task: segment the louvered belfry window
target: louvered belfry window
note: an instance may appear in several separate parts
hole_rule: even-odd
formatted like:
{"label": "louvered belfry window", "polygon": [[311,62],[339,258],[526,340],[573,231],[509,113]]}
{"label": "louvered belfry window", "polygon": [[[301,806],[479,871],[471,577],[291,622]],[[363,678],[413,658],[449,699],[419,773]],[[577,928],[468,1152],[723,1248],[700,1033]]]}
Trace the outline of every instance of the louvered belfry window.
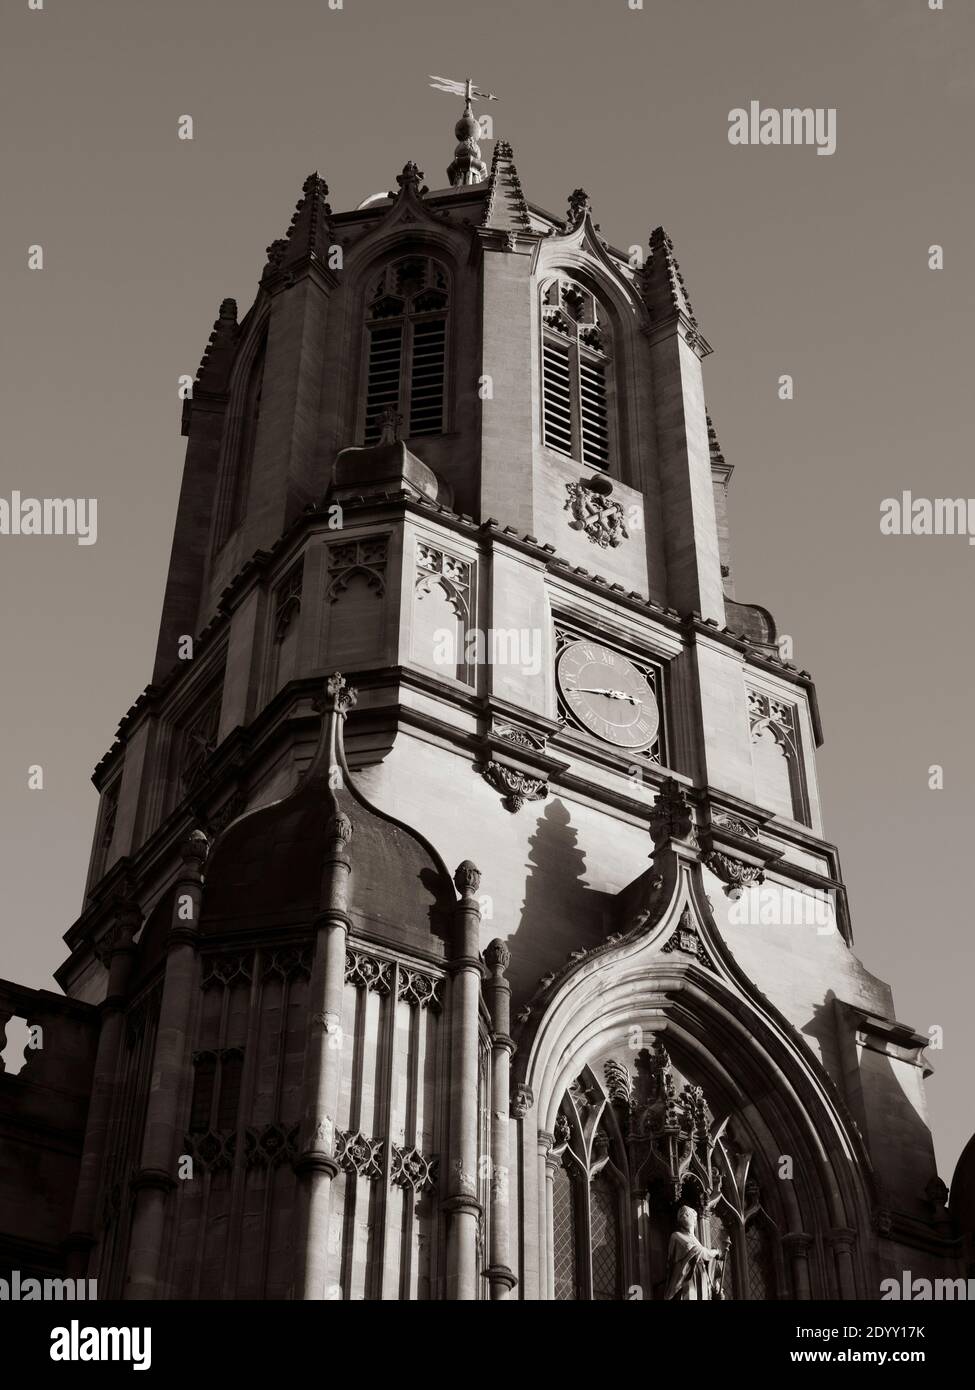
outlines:
{"label": "louvered belfry window", "polygon": [[383,413],[391,409],[402,418],[400,432],[404,437],[444,433],[447,336],[448,284],[446,270],[431,257],[409,256],[391,263],[375,276],[367,292],[367,377],[364,442],[367,446],[376,444],[380,439]]}
{"label": "louvered belfry window", "polygon": [[613,452],[611,359],[612,339],[606,312],[592,293],[576,282],[561,276],[546,287],[542,296],[542,443],[591,467],[610,470]]}

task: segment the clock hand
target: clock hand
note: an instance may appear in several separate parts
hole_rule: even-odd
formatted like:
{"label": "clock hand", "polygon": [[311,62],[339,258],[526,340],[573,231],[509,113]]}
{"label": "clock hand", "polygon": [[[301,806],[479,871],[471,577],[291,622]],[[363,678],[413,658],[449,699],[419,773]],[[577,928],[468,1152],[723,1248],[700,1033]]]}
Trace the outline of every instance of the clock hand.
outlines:
{"label": "clock hand", "polygon": [[633,704],[643,704],[642,700],[623,691],[607,688],[574,687],[580,693],[595,693],[603,695],[609,698],[620,700],[625,700]]}

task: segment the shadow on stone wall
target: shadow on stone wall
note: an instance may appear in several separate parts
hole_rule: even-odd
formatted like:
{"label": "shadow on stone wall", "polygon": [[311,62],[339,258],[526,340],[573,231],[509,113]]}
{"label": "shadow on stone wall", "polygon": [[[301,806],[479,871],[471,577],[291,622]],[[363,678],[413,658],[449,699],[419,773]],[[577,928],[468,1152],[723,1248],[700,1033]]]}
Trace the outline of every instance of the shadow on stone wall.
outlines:
{"label": "shadow on stone wall", "polygon": [[586,855],[578,843],[578,833],[561,798],[548,799],[529,842],[528,871],[519,925],[508,942],[512,957],[509,973],[515,1007],[533,995],[541,975],[562,968],[571,951],[600,944],[609,930],[615,895],[590,888],[586,880]]}

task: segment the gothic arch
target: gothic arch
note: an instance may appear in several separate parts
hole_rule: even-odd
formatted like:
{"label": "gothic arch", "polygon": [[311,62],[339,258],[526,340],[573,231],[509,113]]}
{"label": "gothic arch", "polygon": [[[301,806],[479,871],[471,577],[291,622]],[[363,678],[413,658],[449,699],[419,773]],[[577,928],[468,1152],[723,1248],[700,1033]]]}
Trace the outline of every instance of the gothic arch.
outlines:
{"label": "gothic arch", "polygon": [[[553,1136],[566,1090],[580,1073],[609,1057],[633,1059],[635,1044],[665,1049],[684,1078],[702,1088],[717,1127],[728,1117],[737,1148],[749,1154],[752,1174],[761,1182],[762,1201],[757,1205],[723,1184],[746,1235],[748,1220],[760,1211],[775,1272],[775,1293],[793,1297],[862,1297],[867,1278],[856,1249],[856,1231],[868,1231],[870,1208],[865,1154],[817,1063],[761,1000],[749,998],[725,966],[716,929],[708,925],[694,892],[686,884],[651,931],[625,939],[568,969],[553,987],[545,1009],[531,1016],[520,1039],[514,1077],[531,1091],[540,1153]],[[664,952],[688,909],[697,919],[693,927],[709,961],[689,957],[682,946]],[[698,1210],[716,1209],[717,1193],[699,1193]],[[634,1173],[633,1197],[638,1198],[642,1177]],[[547,1296],[543,1261],[540,1297]],[[675,1188],[673,1200],[688,1200]],[[544,1218],[545,1193],[539,1205]]]}
{"label": "gothic arch", "polygon": [[266,357],[269,335],[270,306],[269,301],[256,311],[239,348],[231,380],[218,475],[219,482],[214,510],[212,549],[214,553],[223,546],[243,519],[246,509],[246,496],[259,416],[264,364]]}
{"label": "gothic arch", "polygon": [[543,445],[583,464],[617,476],[620,464],[614,328],[611,314],[600,295],[578,278],[556,270],[540,280],[538,288],[541,343],[541,432]]}
{"label": "gothic arch", "polygon": [[[326,369],[334,386],[330,399],[342,403],[339,415],[324,432],[336,450],[362,441],[365,369],[363,336],[363,307],[371,277],[388,262],[412,255],[432,257],[444,266],[450,278],[451,314],[471,312],[473,306],[461,300],[466,291],[464,277],[457,273],[470,257],[470,237],[434,215],[421,198],[408,188],[377,218],[376,222],[361,238],[343,246],[343,271],[329,306],[330,325],[328,337]],[[446,370],[446,397],[450,400],[458,374],[458,335],[454,334],[452,343],[448,344]],[[325,447],[323,467],[329,466],[333,458]]]}
{"label": "gothic arch", "polygon": [[[612,405],[615,441],[609,475],[629,485],[639,487],[638,462],[644,452],[654,451],[649,358],[643,329],[648,323],[646,309],[635,289],[594,236],[584,234],[591,225],[588,215],[582,228],[569,236],[553,238],[539,245],[533,265],[533,339],[535,345],[535,399],[542,399],[543,373],[544,298],[545,290],[558,275],[573,281],[594,297],[604,312],[612,340]],[[540,417],[536,422],[539,443],[543,443],[543,426]],[[649,441],[641,453],[643,438]]]}
{"label": "gothic arch", "polygon": [[401,424],[404,437],[445,433],[450,429],[451,407],[452,306],[454,278],[445,261],[425,250],[401,251],[397,255],[374,262],[371,274],[363,277],[361,296],[361,373],[358,393],[359,417],[355,436],[368,447],[380,442],[383,412],[393,410]]}

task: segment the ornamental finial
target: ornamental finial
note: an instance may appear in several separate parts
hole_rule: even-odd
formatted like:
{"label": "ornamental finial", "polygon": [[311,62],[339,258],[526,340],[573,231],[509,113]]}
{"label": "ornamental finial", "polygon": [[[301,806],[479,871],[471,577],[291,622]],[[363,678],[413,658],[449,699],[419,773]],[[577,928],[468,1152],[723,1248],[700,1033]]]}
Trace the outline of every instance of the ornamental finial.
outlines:
{"label": "ornamental finial", "polygon": [[574,227],[580,223],[591,208],[591,201],[585,189],[578,188],[570,192],[566,217],[566,221],[569,227]]}
{"label": "ornamental finial", "polygon": [[446,171],[452,188],[477,184],[484,181],[488,172],[486,163],[482,160],[477,138],[481,132],[479,122],[472,112],[472,100],[496,101],[497,97],[476,87],[470,78],[462,82],[431,75],[430,86],[465,98],[464,112],[456,124],[455,133],[458,143],[455,149],[454,158]]}
{"label": "ornamental finial", "polygon": [[344,716],[348,709],[356,703],[357,693],[339,672],[334,672],[327,677],[324,690],[313,700],[313,709],[320,714],[333,712]]}

